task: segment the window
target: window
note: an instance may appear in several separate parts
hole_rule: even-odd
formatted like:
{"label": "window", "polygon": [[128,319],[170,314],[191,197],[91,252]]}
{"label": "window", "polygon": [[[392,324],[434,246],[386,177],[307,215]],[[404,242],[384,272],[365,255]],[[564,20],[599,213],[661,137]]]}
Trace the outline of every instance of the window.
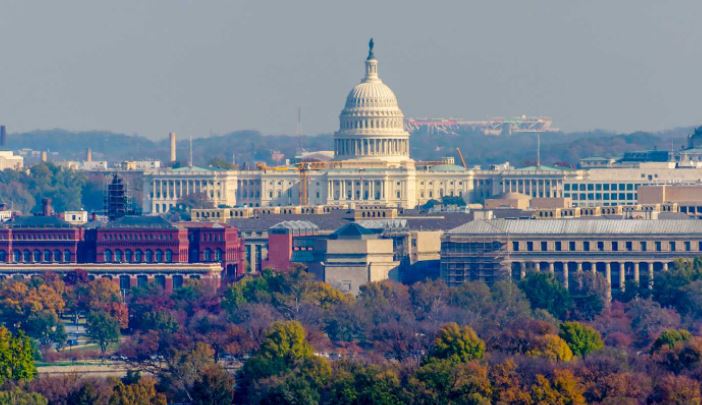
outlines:
{"label": "window", "polygon": [[656,241],[655,244],[655,250],[659,252],[662,250],[662,243],[660,241]]}
{"label": "window", "polygon": [[600,251],[604,251],[604,242],[602,241],[598,241],[597,244],[597,250]]}
{"label": "window", "polygon": [[675,241],[670,241],[669,243],[670,251],[672,252],[676,251],[676,245]]}
{"label": "window", "polygon": [[616,252],[616,251],[620,250],[618,249],[619,245],[618,247],[618,242],[616,241],[612,241],[612,251]]}
{"label": "window", "polygon": [[2,250],[0,250],[0,262],[5,262],[7,259],[7,255],[6,251]]}
{"label": "window", "polygon": [[115,262],[120,263],[123,261],[123,253],[121,250],[117,249],[114,253],[114,260]]}
{"label": "window", "polygon": [[58,250],[54,250],[53,254],[55,263],[56,262],[60,262],[62,258],[61,251],[57,249]]}
{"label": "window", "polygon": [[570,241],[569,244],[569,250],[571,251],[575,251],[576,249],[576,245],[575,241]]}
{"label": "window", "polygon": [[548,245],[546,241],[542,241],[541,244],[541,251],[547,251],[548,249]]}
{"label": "window", "polygon": [[143,261],[143,252],[139,249],[137,249],[135,253],[135,262],[139,263]]}
{"label": "window", "polygon": [[218,248],[215,251],[215,260],[217,261],[221,261],[223,257],[223,253],[222,249]]}
{"label": "window", "polygon": [[104,256],[104,262],[112,262],[113,258],[112,252],[110,249],[106,249],[103,254]]}
{"label": "window", "polygon": [[165,260],[167,263],[171,263],[173,260],[173,252],[169,249],[168,248],[165,252]]}
{"label": "window", "polygon": [[129,263],[133,262],[133,251],[130,249],[126,249],[125,252],[125,261]]}
{"label": "window", "polygon": [[684,242],[685,250],[686,251],[691,251],[691,243],[690,241],[686,241]]}
{"label": "window", "polygon": [[149,249],[145,251],[147,252],[146,253],[145,260],[146,262],[151,263],[153,262],[153,251]]}
{"label": "window", "polygon": [[41,252],[38,250],[34,250],[33,255],[33,261],[36,262],[40,262],[41,260]]}
{"label": "window", "polygon": [[163,252],[161,249],[157,249],[159,250],[156,250],[156,259],[155,259],[157,263],[162,263],[164,258]]}
{"label": "window", "polygon": [[212,250],[208,248],[206,249],[205,250],[203,260],[206,262],[208,262],[212,260]]}
{"label": "window", "polygon": [[43,255],[43,261],[46,262],[51,262],[52,258],[52,254],[50,250],[44,250]]}
{"label": "window", "polygon": [[519,251],[519,242],[514,241],[513,243],[512,241],[512,250],[516,252],[517,251]]}
{"label": "window", "polygon": [[533,251],[533,243],[532,241],[528,241],[527,244],[527,251]]}
{"label": "window", "polygon": [[590,242],[588,241],[584,241],[583,244],[583,251],[590,251]]}
{"label": "window", "polygon": [[647,243],[648,242],[644,241],[639,242],[641,243],[641,251],[647,251]]}
{"label": "window", "polygon": [[557,251],[561,251],[562,249],[562,245],[561,241],[556,241],[555,244],[555,250]]}
{"label": "window", "polygon": [[71,262],[72,260],[72,254],[70,250],[66,249],[65,251],[64,249],[64,262]]}

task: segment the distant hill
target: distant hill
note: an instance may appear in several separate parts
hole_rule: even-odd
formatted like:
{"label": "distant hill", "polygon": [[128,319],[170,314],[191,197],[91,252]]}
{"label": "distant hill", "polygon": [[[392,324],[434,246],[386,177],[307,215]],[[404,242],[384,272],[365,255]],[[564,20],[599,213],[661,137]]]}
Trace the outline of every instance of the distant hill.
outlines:
{"label": "distant hill", "polygon": [[[166,159],[168,155],[168,139],[154,141],[141,136],[114,133],[103,131],[73,132],[60,129],[53,129],[8,135],[8,146],[13,149],[27,148],[57,152],[61,160],[78,160],[84,158],[86,148],[91,147],[94,160],[120,161],[127,159]],[[693,128],[678,128],[658,133],[638,132],[627,134],[620,134],[604,131],[568,133],[547,133],[541,135],[541,158],[543,164],[566,163],[575,165],[580,158],[591,156],[614,157],[628,151],[655,149],[678,149],[686,143],[686,138]],[[532,134],[517,134],[505,137],[486,137],[479,133],[433,134],[419,132],[411,136],[411,155],[417,160],[435,160],[445,156],[455,156],[455,147],[460,146],[469,165],[497,163],[509,161],[515,165],[533,164],[536,159],[536,136]],[[193,139],[193,160],[196,165],[204,165],[215,159],[231,162],[234,153],[239,164],[260,161],[272,162],[272,151],[279,151],[287,158],[292,158],[300,146],[307,150],[317,150],[330,149],[332,145],[332,134],[325,134],[300,137],[283,135],[264,135],[259,132],[248,130],[209,137]],[[177,148],[178,158],[182,163],[188,160],[189,141],[180,137]]]}

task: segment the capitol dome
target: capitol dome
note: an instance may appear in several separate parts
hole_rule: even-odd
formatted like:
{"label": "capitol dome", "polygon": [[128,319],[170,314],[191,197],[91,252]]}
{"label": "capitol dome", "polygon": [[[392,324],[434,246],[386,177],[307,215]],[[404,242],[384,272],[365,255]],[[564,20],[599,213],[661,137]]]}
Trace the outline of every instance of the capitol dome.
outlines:
{"label": "capitol dome", "polygon": [[340,115],[340,126],[334,137],[335,160],[353,160],[360,159],[396,162],[409,160],[409,134],[404,128],[404,116],[399,107],[395,93],[378,77],[378,62],[373,53],[373,40],[369,44],[369,53],[365,63],[365,77],[349,93],[346,99],[345,106]]}

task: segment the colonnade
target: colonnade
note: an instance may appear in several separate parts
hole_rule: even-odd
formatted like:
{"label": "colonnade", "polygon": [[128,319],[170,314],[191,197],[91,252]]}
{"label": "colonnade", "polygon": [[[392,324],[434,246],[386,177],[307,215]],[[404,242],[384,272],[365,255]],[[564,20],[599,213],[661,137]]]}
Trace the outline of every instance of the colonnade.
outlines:
{"label": "colonnade", "polygon": [[409,155],[409,146],[408,139],[396,138],[398,139],[376,139],[372,138],[368,139],[352,139],[334,139],[336,156],[377,156],[400,155]]}
{"label": "colonnade", "polygon": [[[512,278],[523,279],[528,272],[549,272],[562,282],[565,288],[569,288],[571,275],[575,274],[581,276],[588,273],[594,275],[601,274],[606,282],[606,292],[608,301],[610,301],[613,287],[622,292],[626,291],[626,281],[631,281],[640,286],[643,278],[649,288],[653,288],[655,273],[663,271],[667,272],[673,265],[673,261],[651,260],[620,260],[612,259],[610,260],[512,260],[505,264],[511,269]],[[616,275],[613,283],[612,273]]]}

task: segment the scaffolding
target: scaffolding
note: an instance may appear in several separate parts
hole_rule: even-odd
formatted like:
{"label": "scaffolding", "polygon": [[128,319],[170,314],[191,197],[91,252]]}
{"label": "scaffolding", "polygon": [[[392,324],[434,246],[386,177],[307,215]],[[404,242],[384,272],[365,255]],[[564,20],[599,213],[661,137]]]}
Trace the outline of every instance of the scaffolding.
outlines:
{"label": "scaffolding", "polygon": [[508,250],[509,238],[506,234],[502,238],[468,239],[451,236],[442,242],[440,270],[442,279],[450,286],[456,286],[469,281],[483,281],[490,285],[497,280],[511,278],[511,268],[506,268],[505,264],[509,262],[509,254]]}
{"label": "scaffolding", "polygon": [[123,180],[116,174],[114,174],[112,180],[107,187],[107,192],[105,198],[105,210],[109,220],[112,221],[127,215],[129,201],[128,198]]}

